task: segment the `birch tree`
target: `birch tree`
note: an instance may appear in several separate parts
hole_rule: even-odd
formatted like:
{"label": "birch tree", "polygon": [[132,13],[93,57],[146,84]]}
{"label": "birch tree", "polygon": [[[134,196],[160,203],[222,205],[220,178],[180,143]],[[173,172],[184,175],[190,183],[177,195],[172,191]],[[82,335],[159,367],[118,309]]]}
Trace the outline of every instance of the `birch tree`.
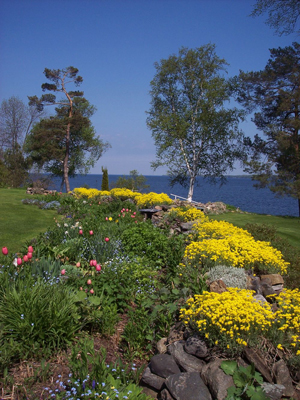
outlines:
{"label": "birch tree", "polygon": [[181,48],[178,55],[172,55],[168,58],[155,63],[156,73],[151,83],[151,107],[148,113],[147,124],[152,133],[156,148],[156,160],[152,164],[153,170],[166,164],[172,185],[179,183],[188,188],[188,200],[191,201],[197,176],[201,175],[213,182],[219,177],[224,182],[226,172],[233,169],[235,161],[242,158],[242,147],[243,135],[237,126],[243,118],[244,113],[236,108],[229,108],[230,92],[230,86],[225,76],[227,62],[216,55],[214,44],[209,44],[195,49]]}

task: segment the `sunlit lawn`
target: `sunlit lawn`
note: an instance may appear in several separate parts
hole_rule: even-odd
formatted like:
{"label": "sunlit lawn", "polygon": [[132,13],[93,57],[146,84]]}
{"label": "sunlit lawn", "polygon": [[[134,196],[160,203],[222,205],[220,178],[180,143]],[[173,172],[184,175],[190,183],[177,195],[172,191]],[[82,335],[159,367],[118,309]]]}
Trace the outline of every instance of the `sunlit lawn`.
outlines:
{"label": "sunlit lawn", "polygon": [[16,189],[0,189],[0,247],[6,246],[9,250],[10,253],[18,252],[27,241],[35,237],[40,233],[46,231],[48,227],[53,226],[54,222],[54,217],[58,215],[56,211],[52,210],[44,210],[40,209],[36,206],[27,205],[23,204],[21,200],[25,198],[30,198],[31,196],[26,194],[26,190]]}

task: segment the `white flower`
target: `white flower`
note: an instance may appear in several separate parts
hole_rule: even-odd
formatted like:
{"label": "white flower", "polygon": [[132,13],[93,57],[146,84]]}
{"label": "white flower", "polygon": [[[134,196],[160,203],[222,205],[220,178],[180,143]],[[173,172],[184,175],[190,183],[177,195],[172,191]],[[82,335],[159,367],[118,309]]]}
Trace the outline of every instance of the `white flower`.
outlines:
{"label": "white flower", "polygon": [[13,264],[16,268],[18,264],[17,263],[17,258],[15,258],[13,262]]}
{"label": "white flower", "polygon": [[66,223],[63,224],[65,225],[63,226],[68,227],[68,224]]}

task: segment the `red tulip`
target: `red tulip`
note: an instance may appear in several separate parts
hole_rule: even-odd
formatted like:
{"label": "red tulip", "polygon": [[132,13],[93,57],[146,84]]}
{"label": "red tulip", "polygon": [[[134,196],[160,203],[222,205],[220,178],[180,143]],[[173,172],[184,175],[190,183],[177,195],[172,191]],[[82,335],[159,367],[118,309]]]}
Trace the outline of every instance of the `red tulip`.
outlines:
{"label": "red tulip", "polygon": [[61,271],[61,275],[65,275],[66,271],[67,270],[63,269]]}
{"label": "red tulip", "polygon": [[94,290],[92,288],[90,291],[91,294],[94,294]]}
{"label": "red tulip", "polygon": [[96,266],[96,271],[100,272],[101,270],[101,266],[102,265],[98,264]]}
{"label": "red tulip", "polygon": [[93,235],[93,230],[90,230],[89,233],[91,235]]}
{"label": "red tulip", "polygon": [[17,265],[21,265],[22,264],[22,260],[19,256],[17,259]]}
{"label": "red tulip", "polygon": [[27,255],[28,259],[32,259],[32,252],[28,252]]}
{"label": "red tulip", "polygon": [[109,242],[110,239],[107,237],[105,239],[106,242]]}
{"label": "red tulip", "polygon": [[88,285],[91,285],[92,283],[91,279],[88,279],[87,282]]}
{"label": "red tulip", "polygon": [[27,262],[28,260],[28,255],[24,255],[23,258],[24,262]]}
{"label": "red tulip", "polygon": [[28,246],[28,251],[29,253],[33,253],[33,247],[32,246]]}
{"label": "red tulip", "polygon": [[83,230],[80,229],[79,232],[80,236],[81,235],[83,234]]}
{"label": "red tulip", "polygon": [[7,247],[3,247],[2,250],[3,255],[7,255],[8,254],[8,250]]}

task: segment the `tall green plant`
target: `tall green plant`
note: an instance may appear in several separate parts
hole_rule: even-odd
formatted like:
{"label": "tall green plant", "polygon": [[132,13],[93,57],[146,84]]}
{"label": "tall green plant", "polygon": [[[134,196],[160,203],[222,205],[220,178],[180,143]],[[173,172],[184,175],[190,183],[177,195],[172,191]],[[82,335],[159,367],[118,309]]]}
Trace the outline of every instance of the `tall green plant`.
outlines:
{"label": "tall green plant", "polygon": [[107,168],[103,167],[102,168],[102,174],[103,172],[102,181],[101,190],[104,191],[109,191],[109,185],[108,172]]}

